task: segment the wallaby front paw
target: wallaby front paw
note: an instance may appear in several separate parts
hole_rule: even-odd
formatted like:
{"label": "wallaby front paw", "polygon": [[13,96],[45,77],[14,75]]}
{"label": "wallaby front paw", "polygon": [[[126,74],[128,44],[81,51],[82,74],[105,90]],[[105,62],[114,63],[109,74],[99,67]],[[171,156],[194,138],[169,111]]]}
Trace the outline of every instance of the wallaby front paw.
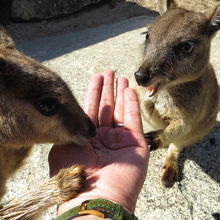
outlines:
{"label": "wallaby front paw", "polygon": [[75,197],[84,186],[86,182],[86,174],[84,170],[84,167],[79,165],[75,165],[68,168],[65,168],[59,171],[59,173],[55,176],[56,178],[58,189],[59,187],[60,199],[62,201],[67,201]]}
{"label": "wallaby front paw", "polygon": [[165,167],[165,170],[162,176],[162,183],[164,187],[169,188],[173,186],[175,184],[177,176],[177,170],[175,168],[171,167]]}
{"label": "wallaby front paw", "polygon": [[149,146],[150,150],[150,151],[157,150],[157,149],[162,147],[162,142],[159,136],[159,133],[156,131],[152,131],[154,132],[149,132],[144,134],[145,139],[147,142]]}

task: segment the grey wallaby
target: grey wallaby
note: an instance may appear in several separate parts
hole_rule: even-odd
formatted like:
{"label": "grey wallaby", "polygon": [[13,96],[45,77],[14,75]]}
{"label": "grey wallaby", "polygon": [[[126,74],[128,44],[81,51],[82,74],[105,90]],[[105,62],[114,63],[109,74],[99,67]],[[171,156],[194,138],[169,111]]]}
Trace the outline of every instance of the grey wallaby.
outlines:
{"label": "grey wallaby", "polygon": [[[51,71],[38,62],[26,56],[17,50],[13,41],[6,32],[3,27],[0,27],[0,200],[6,191],[5,186],[7,180],[22,164],[24,160],[28,155],[33,144],[42,143],[47,143],[64,144],[73,143],[83,144],[89,138],[96,134],[95,126],[79,105],[65,82],[55,73]],[[76,165],[62,170],[42,186],[30,193],[18,199],[13,200],[6,204],[2,204],[0,211],[0,219],[9,220],[21,219],[29,219],[51,205],[73,198],[84,185],[86,178],[85,173],[82,167]]]}
{"label": "grey wallaby", "polygon": [[212,39],[220,27],[220,6],[210,13],[199,13],[191,11],[178,7],[174,0],[157,0],[162,15],[151,22],[148,26],[146,34],[144,57],[142,64],[131,81],[138,95],[140,101],[145,137],[152,150],[163,148],[168,146],[168,152],[165,163],[164,170],[162,177],[162,182],[165,187],[171,187],[175,183],[177,175],[177,161],[179,153],[182,149],[199,141],[214,127],[219,109],[219,88],[214,71],[209,61],[210,53],[210,44]]}

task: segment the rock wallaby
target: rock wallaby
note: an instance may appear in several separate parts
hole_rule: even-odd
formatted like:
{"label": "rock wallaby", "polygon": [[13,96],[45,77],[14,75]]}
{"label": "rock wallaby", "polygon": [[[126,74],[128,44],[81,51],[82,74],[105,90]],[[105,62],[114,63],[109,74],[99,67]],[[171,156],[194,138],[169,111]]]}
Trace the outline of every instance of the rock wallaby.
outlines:
{"label": "rock wallaby", "polygon": [[[0,200],[6,191],[5,186],[7,179],[22,165],[23,161],[28,155],[33,144],[44,143],[50,143],[63,144],[75,142],[79,144],[85,142],[87,138],[94,136],[96,132],[95,127],[90,119],[83,111],[72,94],[65,82],[55,73],[46,68],[36,61],[24,55],[15,48],[15,44],[2,27],[0,27]],[[58,174],[38,189],[17,200],[14,200],[2,206],[0,210],[0,219],[8,219],[12,220],[19,219],[31,219],[31,216],[38,214],[42,208],[46,208],[51,205],[74,197],[81,188],[85,182],[85,173],[82,167],[78,166],[64,169]]]}
{"label": "rock wallaby", "polygon": [[209,61],[211,40],[220,27],[220,6],[217,7],[215,11],[206,14],[198,13],[181,8],[172,0],[158,0],[162,15],[150,23],[147,28],[143,63],[142,63],[131,81],[138,95],[140,101],[145,137],[152,150],[163,148],[168,146],[168,152],[165,163],[164,170],[162,177],[162,182],[165,187],[171,187],[175,183],[177,175],[177,159],[180,152],[183,148],[191,145],[201,140],[214,127],[219,109],[219,89],[214,71]]}

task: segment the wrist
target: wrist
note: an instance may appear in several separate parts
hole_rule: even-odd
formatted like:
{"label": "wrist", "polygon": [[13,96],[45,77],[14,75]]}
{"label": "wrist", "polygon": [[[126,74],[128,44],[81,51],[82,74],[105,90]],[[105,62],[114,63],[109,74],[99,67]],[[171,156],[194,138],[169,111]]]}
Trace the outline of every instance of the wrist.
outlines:
{"label": "wrist", "polygon": [[102,195],[103,196],[95,195],[81,195],[77,197],[64,203],[60,205],[59,205],[58,209],[57,214],[60,215],[65,212],[74,207],[81,205],[81,203],[87,200],[91,200],[99,198],[105,199],[114,202],[112,203],[117,203],[119,204],[128,211],[133,214],[135,209],[135,204],[131,202],[130,202],[128,198],[121,197],[121,198],[117,196],[117,198],[113,198],[112,196]]}
{"label": "wrist", "polygon": [[133,213],[129,212],[129,211],[119,204],[102,198],[96,198],[98,199],[94,199],[83,201],[80,205],[72,207],[63,213],[58,217],[57,216],[56,220],[65,220],[74,219],[83,216],[87,216],[88,220],[89,219],[88,215],[92,215],[91,218],[96,219],[100,219],[95,217],[97,217],[115,220],[124,220],[122,219],[131,220],[137,220]]}
{"label": "wrist", "polygon": [[[89,215],[87,216],[76,217],[74,220],[102,220],[104,219],[96,216],[90,215]],[[113,219],[105,218],[105,220],[111,220]]]}
{"label": "wrist", "polygon": [[132,200],[132,202],[128,197],[122,196],[118,195],[120,194],[114,195],[114,193],[110,193],[103,194],[103,191],[102,194],[97,193],[95,194],[91,194],[91,192],[84,192],[77,197],[64,203],[60,205],[59,206],[57,211],[58,215],[60,215],[65,212],[74,207],[75,207],[82,204],[81,203],[87,200],[90,200],[100,198],[108,200],[119,204],[125,208],[128,211],[133,214],[135,209],[136,204],[137,203]]}
{"label": "wrist", "polygon": [[[76,217],[75,220],[103,220],[103,218],[100,218],[96,216],[92,215],[86,215],[88,216],[84,216]],[[105,220],[112,220],[110,218],[106,218]]]}

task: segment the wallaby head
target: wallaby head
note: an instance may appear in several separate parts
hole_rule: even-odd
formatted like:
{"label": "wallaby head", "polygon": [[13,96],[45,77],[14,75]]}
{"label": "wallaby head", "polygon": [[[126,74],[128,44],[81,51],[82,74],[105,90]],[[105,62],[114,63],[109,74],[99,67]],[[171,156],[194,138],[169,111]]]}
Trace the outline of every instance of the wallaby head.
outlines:
{"label": "wallaby head", "polygon": [[95,127],[90,119],[83,111],[72,94],[65,82],[55,73],[46,68],[36,61],[24,55],[16,49],[12,40],[1,27],[0,34],[0,129],[0,145],[7,145],[11,146],[24,145],[29,145],[48,142],[55,143],[66,143],[75,142],[79,143],[86,138],[91,137],[95,135]]}
{"label": "wallaby head", "polygon": [[143,63],[135,74],[135,77],[138,84],[147,88],[147,96],[153,96],[160,90],[177,84],[195,80],[200,77],[203,72],[209,64],[210,44],[211,40],[215,33],[220,27],[220,5],[211,15],[193,12],[179,7],[176,4],[173,0],[158,0],[162,15],[149,24],[146,34],[144,58],[144,62]]}
{"label": "wallaby head", "polygon": [[[40,63],[24,55],[16,49],[13,41],[7,34],[1,26],[0,29],[0,200],[6,190],[5,186],[8,178],[22,165],[23,161],[28,155],[33,144],[50,142],[57,144],[75,143],[84,144],[86,138],[93,137],[96,133],[95,126],[79,105],[66,84],[58,75],[40,64]],[[45,183],[33,193],[28,193],[22,202],[20,199],[12,201],[4,208],[0,208],[0,219],[30,219],[46,208],[54,204],[59,204],[60,202],[74,197],[85,184],[86,177],[82,166],[74,166],[69,169],[64,169],[60,171],[58,175]]]}

